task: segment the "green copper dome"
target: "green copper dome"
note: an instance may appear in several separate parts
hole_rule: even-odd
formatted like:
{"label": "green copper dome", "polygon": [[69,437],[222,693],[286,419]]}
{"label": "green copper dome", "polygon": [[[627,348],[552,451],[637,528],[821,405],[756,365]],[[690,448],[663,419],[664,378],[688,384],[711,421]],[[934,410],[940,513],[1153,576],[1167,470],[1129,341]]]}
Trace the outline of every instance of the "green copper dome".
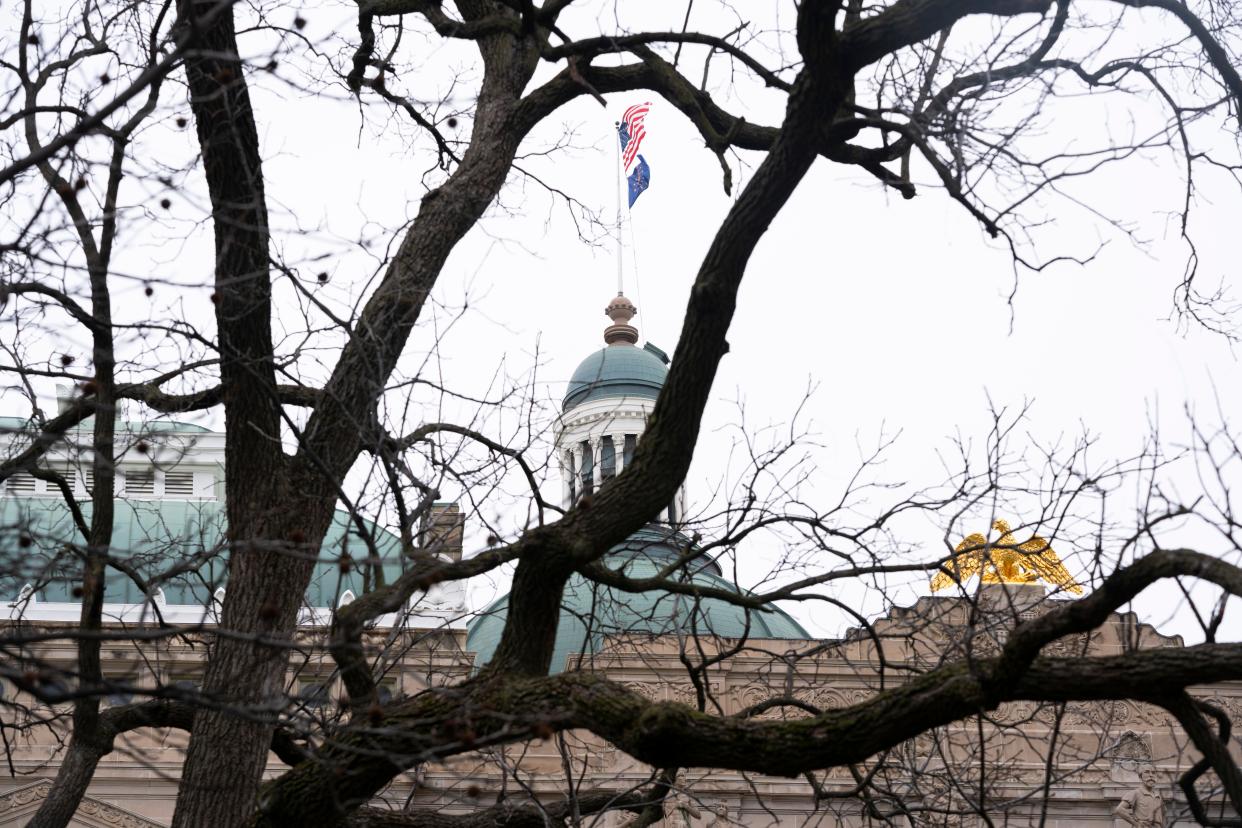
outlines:
{"label": "green copper dome", "polygon": [[[80,561],[65,551],[65,544],[83,542],[62,500],[55,497],[0,497],[0,589],[0,598],[12,602],[26,583],[38,587],[38,600],[52,602],[78,601],[71,593],[82,577]],[[207,553],[220,546],[225,531],[224,504],[217,500],[140,499],[116,499],[112,553],[126,560],[145,576],[160,572],[178,561]],[[347,589],[360,596],[370,585],[357,565],[344,574],[337,562],[346,551],[356,562],[369,556],[368,545],[348,513],[337,511],[321,548],[320,559],[305,597],[309,607],[334,608]],[[203,606],[217,588],[226,587],[227,553],[209,559],[194,572],[169,580],[160,586],[169,605]],[[368,521],[363,522],[380,555],[386,583],[396,579],[403,569],[400,538]],[[105,598],[107,603],[140,604],[146,598],[130,578],[110,568],[106,579]],[[90,521],[91,503],[80,504],[86,520]]]}
{"label": "green copper dome", "polygon": [[590,355],[581,362],[571,377],[563,404],[563,410],[567,411],[583,403],[593,400],[626,397],[657,398],[667,376],[668,368],[658,352],[647,347],[640,348],[631,343],[609,345]]}
{"label": "green copper dome", "polygon": [[[581,668],[610,642],[639,641],[661,635],[680,634],[737,639],[810,639],[808,633],[790,616],[771,605],[760,611],[749,610],[716,598],[703,599],[657,590],[631,594],[603,586],[574,575],[565,588],[551,668],[553,674]],[[677,555],[690,541],[669,528],[651,524],[611,551],[602,561],[612,569],[621,569],[631,578],[653,577]],[[487,664],[495,653],[508,611],[508,596],[497,601],[470,623],[466,649],[477,654],[476,666]],[[692,573],[675,576],[694,584],[737,592],[737,587],[722,577],[715,563],[694,562]],[[576,654],[584,656],[581,665]]]}
{"label": "green copper dome", "polygon": [[[195,424],[169,420],[156,420],[139,423],[125,421],[117,417],[116,427],[119,432],[126,432],[130,434],[175,433],[211,433],[208,428]],[[0,416],[0,432],[27,433],[38,430],[38,424],[31,419],[11,416]],[[90,433],[93,428],[94,418],[87,417],[70,431]]]}

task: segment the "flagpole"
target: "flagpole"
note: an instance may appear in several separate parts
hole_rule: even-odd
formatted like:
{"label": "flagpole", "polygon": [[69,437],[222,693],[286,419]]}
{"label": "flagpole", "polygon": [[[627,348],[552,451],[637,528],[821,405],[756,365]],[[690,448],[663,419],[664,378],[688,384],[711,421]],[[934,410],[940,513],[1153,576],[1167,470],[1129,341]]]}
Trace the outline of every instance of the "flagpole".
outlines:
{"label": "flagpole", "polygon": [[613,138],[616,173],[616,184],[614,188],[614,193],[616,197],[616,223],[615,227],[616,241],[616,257],[617,289],[618,295],[623,295],[623,245],[622,222],[622,198],[621,194],[623,175],[622,176],[619,131],[620,123],[615,123]]}
{"label": "flagpole", "polygon": [[632,286],[635,291],[635,297],[639,307],[647,307],[647,320],[651,319],[651,308],[644,305],[641,292],[641,274],[639,258],[639,247],[637,240],[631,215],[631,219],[628,223],[628,227],[630,238],[631,259],[633,274]]}

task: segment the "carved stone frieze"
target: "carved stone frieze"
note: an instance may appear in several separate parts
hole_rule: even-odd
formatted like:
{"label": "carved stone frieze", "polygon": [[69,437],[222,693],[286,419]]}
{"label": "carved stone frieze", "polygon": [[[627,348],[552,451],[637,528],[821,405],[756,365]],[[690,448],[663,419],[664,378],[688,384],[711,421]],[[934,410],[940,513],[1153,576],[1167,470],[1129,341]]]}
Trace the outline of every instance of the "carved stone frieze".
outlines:
{"label": "carved stone frieze", "polygon": [[809,693],[807,700],[821,709],[830,709],[846,707],[850,704],[845,693],[839,690],[824,688],[817,688]]}
{"label": "carved stone frieze", "polygon": [[1092,636],[1088,633],[1070,635],[1056,640],[1044,646],[1041,652],[1045,656],[1066,657],[1081,657],[1088,653]]}
{"label": "carved stone frieze", "polygon": [[[104,828],[164,828],[160,824],[106,803],[87,797],[80,803],[75,819]],[[0,796],[0,821],[8,822],[12,818],[26,812],[33,813],[40,803],[48,797],[52,787],[50,782],[41,781]]]}
{"label": "carved stone frieze", "polygon": [[622,683],[625,687],[651,701],[658,701],[662,699],[663,695],[663,689],[660,683],[655,682],[623,681]]}
{"label": "carved stone frieze", "polygon": [[0,814],[21,808],[33,802],[41,801],[47,797],[51,789],[50,783],[43,782],[14,791],[0,798]]}

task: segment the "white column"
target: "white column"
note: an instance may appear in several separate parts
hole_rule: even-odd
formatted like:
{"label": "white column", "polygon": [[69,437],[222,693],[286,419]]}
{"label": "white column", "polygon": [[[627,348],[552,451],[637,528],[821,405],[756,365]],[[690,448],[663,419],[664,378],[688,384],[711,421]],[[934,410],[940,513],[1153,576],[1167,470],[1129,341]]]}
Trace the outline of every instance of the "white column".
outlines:
{"label": "white column", "polygon": [[573,483],[571,479],[572,471],[570,465],[572,462],[572,454],[569,452],[560,452],[559,463],[562,479],[562,503],[567,508],[572,506],[571,499],[571,495]]}
{"label": "white column", "polygon": [[[581,494],[581,472],[583,459],[581,445],[578,443],[574,443],[570,450],[573,460],[572,464],[573,472],[576,476],[574,484],[574,489],[579,492],[579,497]],[[570,503],[570,507],[576,504]]]}
{"label": "white column", "polygon": [[602,443],[600,435],[596,435],[590,438],[590,446],[593,458],[592,471],[595,490],[598,490],[602,483]]}
{"label": "white column", "polygon": [[615,474],[619,476],[624,468],[624,442],[625,438],[624,433],[615,433],[610,435],[613,443],[614,451],[614,458]]}

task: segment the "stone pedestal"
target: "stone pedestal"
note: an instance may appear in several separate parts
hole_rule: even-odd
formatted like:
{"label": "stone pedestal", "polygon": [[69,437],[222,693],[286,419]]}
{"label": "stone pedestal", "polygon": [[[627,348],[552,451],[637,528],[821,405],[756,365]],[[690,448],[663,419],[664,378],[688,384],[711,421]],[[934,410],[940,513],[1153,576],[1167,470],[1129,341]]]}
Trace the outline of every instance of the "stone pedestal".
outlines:
{"label": "stone pedestal", "polygon": [[1016,616],[1036,608],[1046,601],[1046,586],[1038,584],[981,584],[977,594],[978,605],[982,610],[1000,615]]}

